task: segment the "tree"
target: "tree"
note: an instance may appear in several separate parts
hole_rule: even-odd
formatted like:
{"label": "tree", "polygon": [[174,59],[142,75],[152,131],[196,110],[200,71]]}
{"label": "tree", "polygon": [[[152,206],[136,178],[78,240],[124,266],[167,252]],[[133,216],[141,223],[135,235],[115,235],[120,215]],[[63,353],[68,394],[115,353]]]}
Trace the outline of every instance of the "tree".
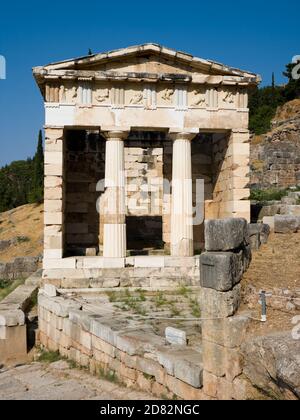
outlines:
{"label": "tree", "polygon": [[[294,78],[293,75],[293,70],[296,70],[295,67],[299,65],[299,63],[290,63],[286,65],[286,70],[283,74],[284,76],[288,78],[288,83],[285,87],[284,94],[286,101],[290,101],[300,97],[300,77],[298,79]],[[295,72],[300,76],[300,70],[297,71]]]}
{"label": "tree", "polygon": [[93,55],[93,53],[91,49],[89,48],[88,53],[89,57],[91,55]]}
{"label": "tree", "polygon": [[44,178],[44,159],[43,140],[42,131],[40,130],[39,132],[37,150],[33,160],[33,169],[32,186],[32,190],[30,196],[30,202],[41,202],[43,199],[44,190],[43,192]]}

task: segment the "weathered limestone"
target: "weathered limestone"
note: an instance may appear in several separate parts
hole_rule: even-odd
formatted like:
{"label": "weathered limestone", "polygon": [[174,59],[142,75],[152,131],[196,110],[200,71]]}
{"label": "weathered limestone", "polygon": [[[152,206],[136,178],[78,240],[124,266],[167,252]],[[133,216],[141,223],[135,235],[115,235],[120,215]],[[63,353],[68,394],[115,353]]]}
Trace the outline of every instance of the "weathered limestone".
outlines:
{"label": "weathered limestone", "polygon": [[284,233],[282,234],[289,233],[295,233],[299,230],[300,226],[300,217],[294,216],[275,215],[275,223],[274,227],[275,233]]}
{"label": "weathered limestone", "polygon": [[160,397],[164,395],[170,398],[175,395],[184,399],[204,399],[205,396],[202,391],[202,352],[182,346],[174,346],[166,345],[165,339],[154,334],[152,326],[139,327],[134,323],[131,327],[127,320],[113,319],[110,314],[97,316],[93,313],[76,308],[71,300],[64,297],[51,297],[42,292],[38,296],[39,304],[39,336],[41,345],[53,351],[58,351],[64,356],[89,369],[92,373],[109,372],[128,386],[140,388]]}
{"label": "weathered limestone", "polygon": [[214,289],[218,291],[225,292],[231,290],[241,279],[244,271],[243,256],[242,252],[235,253],[231,252],[204,252],[200,257],[201,275],[200,273],[201,287]]}
{"label": "weathered limestone", "polygon": [[51,260],[59,259],[63,257],[64,239],[64,154],[64,128],[45,128],[45,191],[44,214],[44,264]]}
{"label": "weathered limestone", "polygon": [[172,204],[171,227],[171,252],[172,256],[188,257],[193,255],[193,225],[192,194],[192,177],[191,154],[191,140],[196,135],[189,133],[179,133],[173,136],[173,163],[172,186]]}
{"label": "weathered limestone", "polygon": [[231,219],[219,220],[211,220],[205,221],[205,246],[207,251],[228,251],[240,248],[247,244],[248,234],[247,228],[247,224],[246,220],[239,218],[235,219]]}
{"label": "weathered limestone", "polygon": [[107,140],[106,145],[105,185],[106,189],[107,201],[105,202],[104,211],[104,257],[113,258],[126,258],[126,231],[125,216],[126,212],[125,195],[124,139],[127,137],[127,132],[110,131],[106,135]]}
{"label": "weathered limestone", "polygon": [[[223,400],[229,400],[237,398],[235,382],[242,373],[243,367],[240,349],[249,319],[245,316],[235,316],[241,301],[241,287],[239,283],[251,257],[248,244],[249,240],[248,229],[246,220],[240,219],[230,219],[226,220],[215,220],[205,222],[205,232],[206,244],[209,250],[201,256],[200,262],[201,266],[201,304],[203,320],[202,324],[203,370],[203,392],[210,397]],[[244,393],[240,399],[247,398]],[[215,252],[220,250],[224,252]]]}

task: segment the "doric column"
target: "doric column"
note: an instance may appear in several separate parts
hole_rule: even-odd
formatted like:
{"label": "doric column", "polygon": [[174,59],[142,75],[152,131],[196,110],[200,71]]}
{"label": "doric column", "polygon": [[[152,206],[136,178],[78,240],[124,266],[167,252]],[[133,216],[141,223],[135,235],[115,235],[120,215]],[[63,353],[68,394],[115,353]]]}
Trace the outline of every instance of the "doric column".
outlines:
{"label": "doric column", "polygon": [[126,257],[126,228],[125,217],[126,213],[125,192],[125,178],[124,155],[124,140],[127,136],[128,132],[124,131],[111,131],[104,133],[106,139],[105,172],[105,196],[103,213],[104,221],[103,256],[109,258],[122,258]]}
{"label": "doric column", "polygon": [[192,202],[192,176],[191,153],[191,141],[195,135],[191,133],[178,133],[171,136],[173,143],[173,160],[172,183],[172,202],[171,225],[171,256],[192,256],[194,252],[193,247],[193,226],[192,221],[193,217]]}

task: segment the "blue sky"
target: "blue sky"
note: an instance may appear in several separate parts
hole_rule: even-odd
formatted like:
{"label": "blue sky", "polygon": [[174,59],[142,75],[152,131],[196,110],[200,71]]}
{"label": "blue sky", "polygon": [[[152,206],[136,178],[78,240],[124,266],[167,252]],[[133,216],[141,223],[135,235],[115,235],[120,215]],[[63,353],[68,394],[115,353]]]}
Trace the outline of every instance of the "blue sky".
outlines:
{"label": "blue sky", "polygon": [[264,84],[270,83],[272,71],[275,72],[277,84],[285,81],[282,74],[285,65],[295,55],[300,53],[299,17],[300,13],[300,0],[287,0],[280,2],[251,0],[251,2],[231,1],[175,1],[151,0],[146,2],[133,0],[128,2],[115,0],[111,1],[87,0],[81,2],[61,0],[52,0],[46,3],[40,0],[16,1],[1,1],[0,10],[0,55],[5,55],[7,62],[7,80],[0,80],[0,166],[12,161],[32,156],[36,147],[38,131],[43,125],[43,103],[38,89],[32,77],[31,67],[83,55],[91,48],[94,53],[149,42],[159,43],[172,48],[188,52],[199,57],[212,59],[229,65],[256,72],[262,75]]}

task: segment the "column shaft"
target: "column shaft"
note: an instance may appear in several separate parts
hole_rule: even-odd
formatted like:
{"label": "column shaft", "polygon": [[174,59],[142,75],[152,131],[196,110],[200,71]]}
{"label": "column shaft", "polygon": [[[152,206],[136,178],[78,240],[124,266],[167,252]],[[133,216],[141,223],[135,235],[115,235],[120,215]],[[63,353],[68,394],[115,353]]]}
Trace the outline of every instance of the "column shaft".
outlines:
{"label": "column shaft", "polygon": [[172,185],[172,203],[171,226],[171,254],[174,256],[192,256],[194,251],[193,248],[193,219],[192,196],[192,176],[191,153],[191,140],[194,136],[194,134],[186,133],[179,133],[174,136],[173,141],[173,162]]}
{"label": "column shaft", "polygon": [[123,132],[113,132],[106,133],[107,143],[106,141],[105,182],[106,187],[103,213],[104,221],[104,237],[103,256],[109,258],[122,258],[126,257],[126,230],[125,217],[126,211],[125,194],[124,139],[127,133]]}

